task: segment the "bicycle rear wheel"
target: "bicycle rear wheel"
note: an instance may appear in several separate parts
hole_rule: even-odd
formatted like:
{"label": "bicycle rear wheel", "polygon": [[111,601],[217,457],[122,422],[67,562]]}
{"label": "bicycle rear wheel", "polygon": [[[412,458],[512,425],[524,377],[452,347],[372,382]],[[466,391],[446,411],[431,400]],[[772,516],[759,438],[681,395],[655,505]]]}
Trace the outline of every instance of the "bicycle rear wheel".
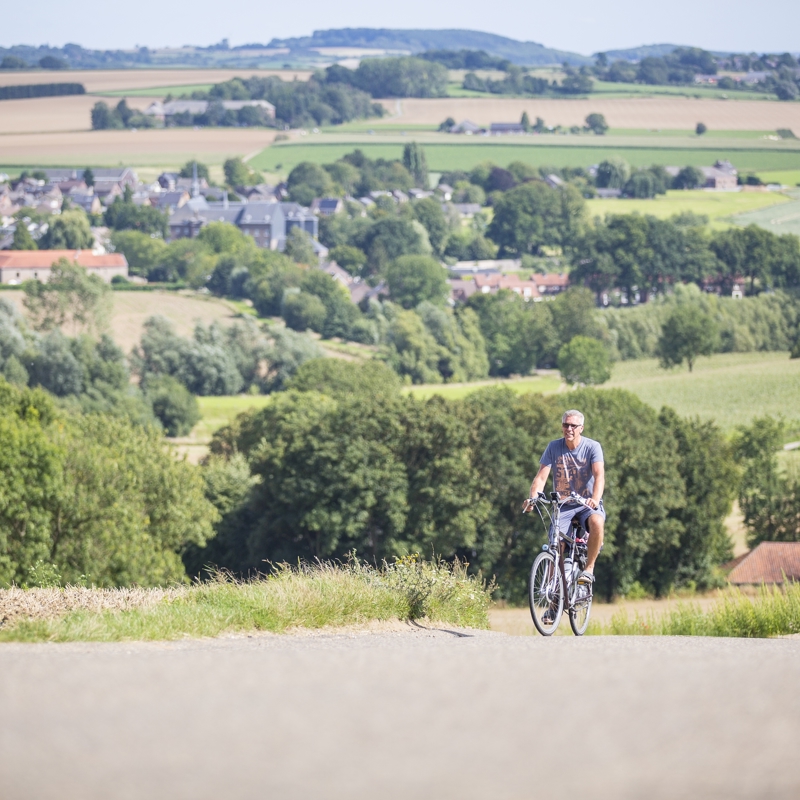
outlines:
{"label": "bicycle rear wheel", "polygon": [[537,631],[544,636],[551,636],[558,627],[563,612],[564,602],[563,580],[555,558],[548,552],[543,552],[538,555],[533,564],[531,571],[529,585],[529,600],[531,615]]}
{"label": "bicycle rear wheel", "polygon": [[588,626],[590,617],[593,595],[591,586],[583,584],[579,584],[576,588],[576,598],[569,612],[569,619],[572,630],[576,636],[580,636],[584,634]]}

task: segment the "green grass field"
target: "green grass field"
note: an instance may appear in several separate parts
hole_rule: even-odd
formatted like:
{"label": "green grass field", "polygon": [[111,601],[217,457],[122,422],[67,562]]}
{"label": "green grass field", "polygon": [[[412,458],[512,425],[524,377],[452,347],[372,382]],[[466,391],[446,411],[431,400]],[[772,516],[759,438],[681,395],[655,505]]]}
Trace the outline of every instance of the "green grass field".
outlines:
{"label": "green grass field", "polygon": [[210,83],[203,83],[201,84],[190,84],[122,90],[114,90],[106,92],[92,92],[91,94],[108,97],[145,97],[162,98],[169,94],[171,94],[176,97],[196,91],[208,91],[216,84]]}
{"label": "green grass field", "polygon": [[800,170],[786,170],[784,171],[763,171],[758,173],[758,177],[766,183],[774,183],[791,186],[800,186]]}
{"label": "green grass field", "polygon": [[277,144],[265,149],[248,162],[252,168],[287,175],[299,162],[331,163],[358,148],[371,158],[400,159],[405,141],[415,139],[423,144],[430,169],[436,171],[467,170],[486,160],[505,166],[514,161],[520,161],[536,166],[589,166],[611,157],[621,157],[634,167],[658,164],[666,166],[709,165],[718,159],[729,159],[740,171],[761,172],[800,170],[800,148],[790,147],[784,142],[761,146],[751,140],[740,140],[739,146],[732,145],[730,139],[716,143],[712,140],[686,139],[686,145],[678,137],[658,142],[644,137],[541,136],[501,142],[489,137],[449,140],[431,135],[420,137],[398,137],[393,141],[385,141],[388,137],[349,135],[327,135],[317,134],[296,141]]}
{"label": "green grass field", "polygon": [[706,98],[736,100],[777,100],[776,95],[744,90],[734,90],[728,91],[710,86],[657,86],[633,83],[618,83],[595,80],[592,94],[586,96],[622,97],[661,96],[665,95],[695,98]]}
{"label": "green grass field", "polygon": [[441,385],[431,384],[405,387],[403,391],[420,399],[425,399],[434,395],[439,395],[449,400],[461,399],[480,389],[492,386],[501,386],[509,388],[520,394],[527,393],[551,393],[557,391],[561,385],[560,377],[548,375],[548,376],[531,377],[509,380],[497,379],[464,384]]}
{"label": "green grass field", "polygon": [[192,436],[199,441],[208,441],[214,432],[231,423],[236,416],[245,411],[262,408],[270,402],[270,397],[263,395],[233,395],[235,396],[198,397],[201,419],[192,432]]}
{"label": "green grass field", "polygon": [[732,220],[736,225],[745,226],[752,223],[778,234],[791,234],[800,235],[800,200],[795,200],[779,206],[761,209],[738,215]]}
{"label": "green grass field", "polygon": [[797,439],[800,432],[800,359],[790,360],[787,353],[779,352],[722,354],[700,358],[690,374],[685,367],[668,370],[661,369],[655,359],[621,362],[615,365],[612,380],[602,388],[621,388],[631,391],[648,404],[658,409],[665,405],[673,408],[681,415],[713,420],[723,429],[728,431],[761,415],[783,416],[787,422],[787,440]]}
{"label": "green grass field", "polygon": [[[678,213],[688,211],[708,216],[712,228],[725,228],[735,224],[731,217],[735,215],[752,216],[744,212],[755,212],[769,216],[774,213],[783,213],[777,211],[776,206],[783,206],[787,208],[794,205],[786,195],[774,192],[712,192],[701,190],[692,191],[668,191],[665,195],[650,199],[594,199],[587,201],[588,211],[592,217],[613,214],[639,213],[651,215],[660,218],[666,218]],[[745,217],[736,217],[736,224]]]}

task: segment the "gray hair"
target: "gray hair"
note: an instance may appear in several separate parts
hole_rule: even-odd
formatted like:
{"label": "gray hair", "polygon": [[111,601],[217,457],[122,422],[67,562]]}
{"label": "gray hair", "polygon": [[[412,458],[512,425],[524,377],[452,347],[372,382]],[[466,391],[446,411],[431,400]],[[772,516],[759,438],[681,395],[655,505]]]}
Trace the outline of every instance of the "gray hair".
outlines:
{"label": "gray hair", "polygon": [[580,425],[584,425],[584,415],[579,411],[575,409],[571,409],[564,412],[562,416],[562,424],[566,422],[568,418],[573,417],[578,417]]}

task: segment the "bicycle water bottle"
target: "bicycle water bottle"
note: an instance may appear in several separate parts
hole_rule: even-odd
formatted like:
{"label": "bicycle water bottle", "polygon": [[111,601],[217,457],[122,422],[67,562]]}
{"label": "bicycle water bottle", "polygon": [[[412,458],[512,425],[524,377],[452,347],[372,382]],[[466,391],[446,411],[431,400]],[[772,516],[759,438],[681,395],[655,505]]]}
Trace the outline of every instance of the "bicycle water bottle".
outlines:
{"label": "bicycle water bottle", "polygon": [[574,566],[572,558],[566,556],[564,562],[564,574],[567,582],[570,583],[573,577],[573,570]]}

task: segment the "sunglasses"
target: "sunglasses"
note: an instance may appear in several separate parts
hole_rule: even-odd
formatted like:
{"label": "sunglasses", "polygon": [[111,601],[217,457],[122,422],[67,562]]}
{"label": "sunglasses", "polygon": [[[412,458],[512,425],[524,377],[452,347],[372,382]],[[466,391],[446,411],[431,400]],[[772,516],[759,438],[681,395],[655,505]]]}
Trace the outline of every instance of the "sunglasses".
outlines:
{"label": "sunglasses", "polygon": [[562,423],[562,427],[565,428],[576,429],[583,426],[580,424]]}

